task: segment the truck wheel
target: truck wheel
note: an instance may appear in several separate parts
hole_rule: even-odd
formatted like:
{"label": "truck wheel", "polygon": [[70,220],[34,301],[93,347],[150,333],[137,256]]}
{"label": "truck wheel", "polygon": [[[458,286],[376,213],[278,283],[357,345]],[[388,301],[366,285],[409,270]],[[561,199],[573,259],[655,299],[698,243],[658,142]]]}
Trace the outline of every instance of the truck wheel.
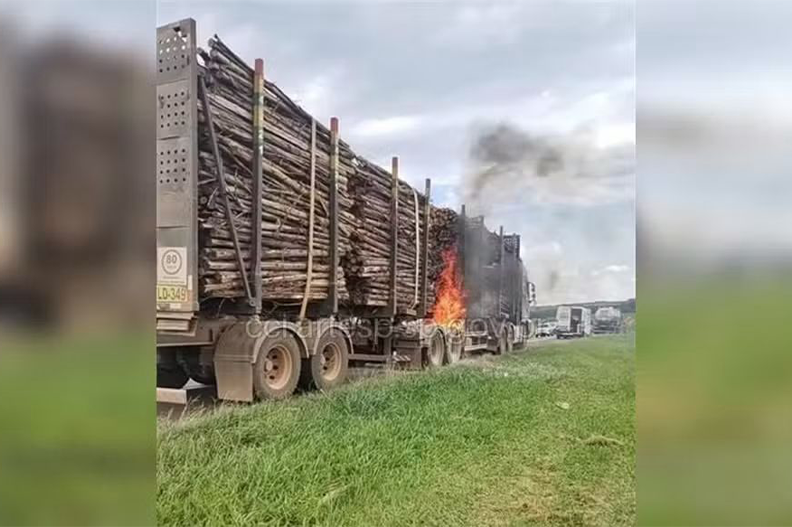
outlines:
{"label": "truck wheel", "polygon": [[462,352],[462,342],[455,342],[453,336],[452,339],[448,346],[446,350],[445,359],[445,364],[453,364],[458,362],[461,360]]}
{"label": "truck wheel", "polygon": [[317,389],[323,391],[330,390],[341,384],[346,380],[348,372],[349,352],[347,341],[339,330],[331,328],[323,334],[318,343],[317,352],[308,359],[303,359],[300,377],[300,385],[306,389]]}
{"label": "truck wheel", "polygon": [[157,366],[157,372],[156,387],[181,389],[188,381],[188,375],[182,368],[177,365],[172,365],[168,366]]}
{"label": "truck wheel", "polygon": [[214,368],[212,361],[213,350],[209,348],[190,348],[179,350],[176,355],[176,361],[191,379],[199,383],[206,385],[212,385],[216,384],[216,380]]}
{"label": "truck wheel", "polygon": [[300,377],[301,361],[299,346],[294,336],[285,329],[278,329],[265,338],[258,353],[253,372],[253,381],[254,393],[259,400],[270,399],[282,399],[291,395],[295,390]]}
{"label": "truck wheel", "polygon": [[498,338],[498,344],[494,354],[498,355],[502,355],[508,352],[508,339],[505,332],[501,332]]}
{"label": "truck wheel", "polygon": [[505,331],[501,333],[499,346],[501,354],[505,354],[509,352],[510,351],[509,346],[509,339],[507,334]]}
{"label": "truck wheel", "polygon": [[442,335],[438,330],[434,335],[425,353],[425,357],[424,364],[426,368],[437,368],[443,365],[445,354],[445,343]]}

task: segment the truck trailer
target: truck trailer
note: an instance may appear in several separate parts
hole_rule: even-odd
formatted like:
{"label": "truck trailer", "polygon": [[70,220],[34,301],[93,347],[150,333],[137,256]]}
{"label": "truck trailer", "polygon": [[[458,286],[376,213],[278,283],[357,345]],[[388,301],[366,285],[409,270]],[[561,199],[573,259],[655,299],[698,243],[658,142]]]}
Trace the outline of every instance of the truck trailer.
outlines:
{"label": "truck trailer", "polygon": [[605,334],[620,333],[623,331],[623,327],[621,311],[619,309],[612,307],[601,307],[594,313],[592,332],[595,334]]}
{"label": "truck trailer", "polygon": [[260,58],[252,69],[217,37],[210,39],[208,49],[197,48],[195,20],[187,19],[157,28],[157,389],[180,389],[189,379],[216,386],[219,399],[239,401],[286,398],[299,386],[327,390],[344,382],[350,363],[396,365],[417,369],[457,362],[465,353],[487,350],[503,354],[527,341],[532,290],[520,254],[520,235],[489,232],[482,217],[468,218],[464,204],[460,213],[432,206],[430,178],[422,193],[398,178],[398,157],[388,171],[358,155],[341,139],[338,119],[324,127],[266,78]]}
{"label": "truck trailer", "polygon": [[557,338],[562,339],[578,337],[585,337],[590,335],[592,330],[591,323],[591,314],[588,308],[577,306],[559,306],[557,310],[556,319],[557,324],[555,333]]}

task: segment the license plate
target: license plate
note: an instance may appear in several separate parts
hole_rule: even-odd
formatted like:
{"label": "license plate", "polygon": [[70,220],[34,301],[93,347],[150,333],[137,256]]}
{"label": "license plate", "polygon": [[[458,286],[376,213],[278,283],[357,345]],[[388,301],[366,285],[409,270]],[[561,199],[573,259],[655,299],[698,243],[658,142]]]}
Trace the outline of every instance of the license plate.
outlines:
{"label": "license plate", "polygon": [[164,285],[157,285],[157,302],[178,302],[183,303],[188,301],[188,291],[186,286]]}

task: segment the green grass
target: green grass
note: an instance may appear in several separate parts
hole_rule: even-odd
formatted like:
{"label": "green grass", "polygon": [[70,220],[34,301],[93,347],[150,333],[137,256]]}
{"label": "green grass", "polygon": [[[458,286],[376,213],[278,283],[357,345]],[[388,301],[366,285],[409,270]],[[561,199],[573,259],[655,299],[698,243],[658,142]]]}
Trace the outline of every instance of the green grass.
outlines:
{"label": "green grass", "polygon": [[149,525],[154,521],[155,461],[155,431],[153,425],[156,413],[153,397],[155,371],[152,351],[154,346],[153,331],[147,333],[97,336],[77,335],[41,335],[2,339],[0,345],[0,417],[0,525]]}
{"label": "green grass", "polygon": [[330,395],[312,394],[285,402],[223,408],[213,413],[173,423],[159,422],[157,522],[166,525],[510,525],[627,525],[635,522],[634,344],[632,334],[553,344],[501,358],[486,358],[442,370],[370,379],[350,385]]}
{"label": "green grass", "polygon": [[640,451],[638,524],[645,525],[792,525],[792,422],[789,418],[792,395],[792,334],[789,330],[789,302],[792,297],[792,280],[788,271],[781,277],[762,270],[742,275],[711,274],[690,279],[683,276],[674,281],[653,282],[650,277],[640,285],[641,309],[640,328],[637,334],[640,357],[638,362]]}

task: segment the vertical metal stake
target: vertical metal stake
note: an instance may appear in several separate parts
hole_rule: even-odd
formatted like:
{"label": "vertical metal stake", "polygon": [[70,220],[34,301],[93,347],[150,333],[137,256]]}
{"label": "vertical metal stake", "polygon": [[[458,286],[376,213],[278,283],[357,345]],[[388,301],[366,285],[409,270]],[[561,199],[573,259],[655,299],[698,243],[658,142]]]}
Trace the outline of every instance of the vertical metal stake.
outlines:
{"label": "vertical metal stake", "polygon": [[477,318],[483,318],[492,314],[485,312],[485,306],[482,297],[482,292],[485,288],[485,278],[484,274],[485,258],[485,253],[488,260],[489,256],[489,244],[485,237],[485,219],[482,213],[480,225],[477,222],[476,261],[477,262],[475,283],[476,287]]}
{"label": "vertical metal stake", "polygon": [[338,313],[338,270],[339,263],[338,238],[338,193],[337,184],[339,160],[339,123],[338,118],[332,116],[331,120],[330,143],[330,169],[329,173],[330,197],[329,209],[330,215],[329,236],[330,248],[330,277],[328,295],[328,307],[330,314],[335,315]]}
{"label": "vertical metal stake", "polygon": [[515,249],[519,272],[518,283],[518,297],[517,306],[516,323],[522,323],[522,311],[523,289],[523,276],[520,256],[520,252],[521,238],[519,234],[516,235],[516,247]]}
{"label": "vertical metal stake", "polygon": [[504,239],[503,226],[500,226],[499,231],[499,285],[497,301],[497,308],[496,313],[499,318],[502,313],[502,308],[501,304],[503,296],[503,288],[505,265],[504,254]]}
{"label": "vertical metal stake", "polygon": [[397,311],[397,293],[398,249],[399,199],[399,179],[398,174],[399,160],[397,156],[392,157],[392,179],[391,212],[391,250],[390,273],[390,282],[389,287],[390,295],[389,316],[395,316]]}
{"label": "vertical metal stake", "polygon": [[263,184],[262,163],[264,143],[264,72],[262,59],[255,59],[254,86],[253,131],[254,150],[253,165],[253,183],[252,187],[253,199],[253,235],[251,251],[251,265],[253,273],[253,309],[256,314],[261,313],[263,292],[261,263],[262,245],[262,212]]}
{"label": "vertical metal stake", "polygon": [[431,226],[431,179],[426,177],[425,184],[424,221],[423,231],[424,235],[422,241],[422,258],[420,300],[420,304],[418,316],[425,317],[428,310],[428,268],[429,264],[428,259],[429,237],[429,233]]}
{"label": "vertical metal stake", "polygon": [[467,261],[466,252],[466,230],[467,232],[466,208],[465,204],[461,204],[461,211],[458,228],[459,232],[458,253],[459,268],[461,275],[461,280],[463,287],[467,292],[467,285],[466,280],[467,270],[466,265]]}

